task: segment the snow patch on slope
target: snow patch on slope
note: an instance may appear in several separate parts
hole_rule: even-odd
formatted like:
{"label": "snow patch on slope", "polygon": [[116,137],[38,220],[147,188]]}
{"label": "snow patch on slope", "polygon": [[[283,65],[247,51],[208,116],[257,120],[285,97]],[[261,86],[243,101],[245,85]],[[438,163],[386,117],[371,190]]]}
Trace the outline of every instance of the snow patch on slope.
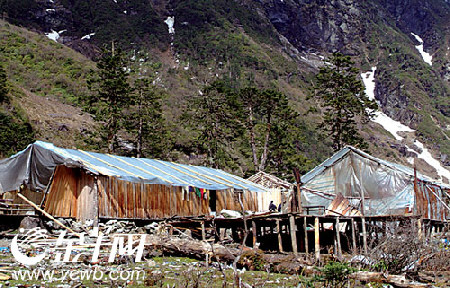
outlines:
{"label": "snow patch on slope", "polygon": [[418,50],[422,57],[424,61],[425,62],[431,66],[432,64],[432,55],[424,51],[424,43],[421,37],[413,33],[411,33],[420,44],[414,47]]}
{"label": "snow patch on slope", "polygon": [[[403,137],[398,134],[398,132],[413,132],[414,130],[402,124],[402,123],[391,118],[381,111],[375,111],[372,121],[381,125],[385,130],[389,132],[399,141],[403,140]],[[370,100],[375,100],[375,80],[374,82],[376,67],[372,67],[371,71],[366,72],[361,74],[362,79],[365,86],[365,92]]]}
{"label": "snow patch on slope", "polygon": [[[392,134],[399,141],[403,140],[403,137],[398,134],[398,132],[413,132],[416,131],[398,121],[391,118],[384,113],[380,111],[376,111],[374,117],[372,121],[381,125],[384,129]],[[443,167],[439,161],[433,158],[429,150],[425,148],[423,143],[422,143],[415,138],[414,143],[423,152],[418,153],[406,145],[407,150],[416,154],[418,158],[420,158],[424,160],[431,166],[435,169],[440,177],[445,177],[450,180],[450,171]],[[361,74],[362,79],[365,86],[365,91],[369,99],[374,100],[375,98],[375,75],[376,67],[372,67],[371,71],[366,72]],[[414,158],[407,158],[408,162],[412,164],[414,163]]]}
{"label": "snow patch on slope", "polygon": [[94,37],[95,33],[96,32],[85,35],[82,37],[81,36],[81,40],[87,39],[88,41],[93,35]]}
{"label": "snow patch on slope", "polygon": [[67,30],[62,30],[58,32],[57,32],[52,29],[50,33],[45,33],[46,36],[50,39],[56,42],[59,42],[57,41],[60,37],[60,33],[61,34]]}
{"label": "snow patch on slope", "polygon": [[424,144],[417,140],[415,140],[414,143],[417,147],[421,149],[422,151],[419,155],[418,153],[418,158],[420,158],[424,160],[430,165],[434,168],[435,168],[439,176],[444,177],[445,177],[450,180],[450,171],[443,167],[441,165],[439,161],[433,158],[429,150],[424,147]]}
{"label": "snow patch on slope", "polygon": [[167,24],[168,28],[169,34],[173,34],[175,33],[174,26],[174,16],[170,17],[170,15],[164,22]]}

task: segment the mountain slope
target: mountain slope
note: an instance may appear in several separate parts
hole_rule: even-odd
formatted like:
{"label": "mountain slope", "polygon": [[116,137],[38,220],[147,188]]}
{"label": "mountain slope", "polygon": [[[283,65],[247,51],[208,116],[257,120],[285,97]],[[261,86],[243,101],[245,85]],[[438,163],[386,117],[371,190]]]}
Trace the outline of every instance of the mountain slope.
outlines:
{"label": "mountain slope", "polygon": [[[306,128],[305,135],[314,135],[313,139],[321,137],[315,129],[320,119],[317,115],[303,115],[314,103],[306,100],[314,74],[330,53],[338,51],[351,55],[364,73],[376,66],[374,96],[387,116],[416,130],[415,134],[400,140],[375,123],[362,128],[362,133],[371,144],[370,150],[378,156],[408,164],[407,158],[412,156],[410,149],[422,150],[411,142],[415,136],[444,164],[449,165],[450,145],[449,95],[450,61],[448,54],[450,7],[445,0],[428,1],[376,0],[367,1],[339,0],[331,1],[283,0],[253,0],[149,1],[59,1],[3,0],[0,9],[10,22],[22,25],[45,33],[60,32],[58,41],[94,58],[102,46],[114,40],[129,51],[130,59],[144,67],[158,64],[158,85],[166,89],[165,114],[170,123],[176,152],[174,158],[193,153],[191,145],[194,138],[190,130],[180,125],[180,115],[187,110],[192,99],[204,85],[220,78],[229,79],[236,88],[252,83],[263,88],[275,87],[288,95],[292,104],[301,114]],[[301,148],[317,163],[331,152],[326,142],[306,141]],[[425,62],[417,48],[421,44],[414,35],[423,39],[423,49],[432,56],[432,66]],[[244,169],[248,164],[242,152],[236,151],[235,157]],[[170,33],[165,21],[170,15],[174,20],[174,33]],[[433,168],[425,163],[418,163],[422,171],[432,172]]]}
{"label": "mountain slope", "polygon": [[[4,110],[9,110],[10,114],[19,114],[30,123],[38,139],[53,141],[56,145],[83,147],[90,133],[94,131],[96,124],[90,116],[74,106],[87,92],[86,77],[90,70],[95,67],[94,63],[83,56],[64,46],[53,42],[35,33],[30,32],[23,28],[16,27],[0,20],[0,44],[1,48],[0,57],[7,73],[10,90],[9,104],[4,106]],[[17,151],[25,147],[16,147]]]}

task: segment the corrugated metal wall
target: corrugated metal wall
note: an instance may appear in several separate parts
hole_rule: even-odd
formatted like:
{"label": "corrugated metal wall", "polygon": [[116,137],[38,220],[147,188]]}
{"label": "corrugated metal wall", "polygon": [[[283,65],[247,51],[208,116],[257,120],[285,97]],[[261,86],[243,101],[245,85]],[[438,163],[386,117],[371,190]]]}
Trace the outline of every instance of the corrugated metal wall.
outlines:
{"label": "corrugated metal wall", "polygon": [[418,181],[416,189],[416,195],[415,199],[416,203],[415,208],[415,213],[424,217],[428,219],[445,220],[450,218],[450,214],[447,207],[449,207],[448,198],[445,193],[449,194],[450,191],[444,188],[421,181]]}

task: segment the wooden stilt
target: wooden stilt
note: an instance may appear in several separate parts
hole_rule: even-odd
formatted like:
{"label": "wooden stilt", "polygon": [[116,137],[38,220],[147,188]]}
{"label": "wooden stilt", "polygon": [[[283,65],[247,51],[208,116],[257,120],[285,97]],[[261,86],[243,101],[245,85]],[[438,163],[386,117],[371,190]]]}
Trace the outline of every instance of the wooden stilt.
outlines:
{"label": "wooden stilt", "polygon": [[418,237],[421,242],[423,239],[423,218],[419,218],[421,219],[418,219],[417,223],[418,233]]}
{"label": "wooden stilt", "polygon": [[201,222],[202,236],[202,240],[205,241],[206,241],[206,237],[205,222],[203,221]]}
{"label": "wooden stilt", "polygon": [[364,255],[365,253],[367,256],[368,251],[367,242],[367,235],[366,228],[365,217],[363,216],[361,217],[362,225],[363,242]]}
{"label": "wooden stilt", "polygon": [[219,238],[221,242],[222,241],[225,239],[226,232],[226,228],[220,228],[220,234]]}
{"label": "wooden stilt", "polygon": [[293,215],[292,214],[289,218],[290,224],[290,228],[291,240],[293,252],[296,256],[298,253],[296,233],[297,229],[295,221],[295,216]]}
{"label": "wooden stilt", "polygon": [[304,221],[303,222],[304,238],[305,238],[304,242],[305,240],[305,253],[308,254],[309,252],[308,236],[307,227],[307,218],[305,215],[303,218]]}
{"label": "wooden stilt", "polygon": [[253,242],[253,247],[255,247],[257,240],[257,230],[255,221],[252,220],[252,226]]}
{"label": "wooden stilt", "polygon": [[278,218],[276,221],[277,228],[278,244],[279,248],[279,252],[283,252],[282,238],[281,233],[281,228],[280,221]]}
{"label": "wooden stilt", "polygon": [[336,217],[335,225],[336,240],[337,256],[339,261],[343,260],[342,259],[342,253],[340,237],[340,222],[339,217]]}
{"label": "wooden stilt", "polygon": [[356,241],[356,233],[355,228],[356,230],[355,223],[355,222],[353,218],[351,220],[351,225],[352,241],[352,249],[354,254],[358,253],[357,252]]}
{"label": "wooden stilt", "polygon": [[315,226],[314,224],[315,232],[315,258],[317,262],[320,262],[320,248],[319,227],[319,219],[317,216],[315,219]]}

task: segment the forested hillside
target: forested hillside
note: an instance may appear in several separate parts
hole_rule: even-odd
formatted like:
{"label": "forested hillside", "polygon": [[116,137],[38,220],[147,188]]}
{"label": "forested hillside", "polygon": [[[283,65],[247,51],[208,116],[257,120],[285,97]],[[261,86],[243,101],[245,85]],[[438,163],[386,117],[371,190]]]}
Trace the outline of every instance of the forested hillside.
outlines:
{"label": "forested hillside", "polygon": [[[150,79],[149,90],[156,91],[161,107],[161,135],[147,139],[144,156],[201,164],[223,168],[241,175],[249,175],[259,168],[283,176],[292,177],[292,168],[297,166],[304,173],[332,154],[332,142],[320,125],[322,114],[314,96],[315,76],[334,51],[350,55],[360,73],[373,71],[373,96],[386,116],[415,130],[400,137],[389,132],[377,121],[359,125],[358,129],[369,144],[367,151],[407,165],[412,156],[423,153],[419,144],[424,143],[441,165],[448,165],[450,152],[449,87],[450,63],[448,54],[450,7],[446,1],[402,1],[392,0],[352,1],[232,1],[212,0],[190,1],[66,1],[2,0],[0,10],[6,22],[2,22],[2,59],[8,80],[10,102],[2,104],[6,115],[16,120],[6,122],[29,126],[31,137],[48,140],[67,147],[73,146],[103,151],[108,149],[101,137],[101,120],[89,100],[98,92],[87,84],[95,76],[103,48],[111,49],[111,43],[124,51],[129,83],[134,95],[139,95],[138,79]],[[119,134],[117,154],[136,155],[137,131],[124,124]],[[124,119],[131,118],[138,107],[134,102],[123,111]],[[421,171],[438,176],[426,161],[418,161]],[[250,122],[248,112],[252,105],[258,109]],[[272,112],[268,112],[267,103],[277,103]],[[1,150],[5,155],[23,147],[15,147],[11,150]],[[38,33],[26,31],[13,25],[19,25]],[[37,113],[51,108],[58,112]],[[423,57],[430,54],[431,66]],[[69,47],[85,55],[78,54],[63,46]],[[257,99],[250,105],[248,99]]]}

